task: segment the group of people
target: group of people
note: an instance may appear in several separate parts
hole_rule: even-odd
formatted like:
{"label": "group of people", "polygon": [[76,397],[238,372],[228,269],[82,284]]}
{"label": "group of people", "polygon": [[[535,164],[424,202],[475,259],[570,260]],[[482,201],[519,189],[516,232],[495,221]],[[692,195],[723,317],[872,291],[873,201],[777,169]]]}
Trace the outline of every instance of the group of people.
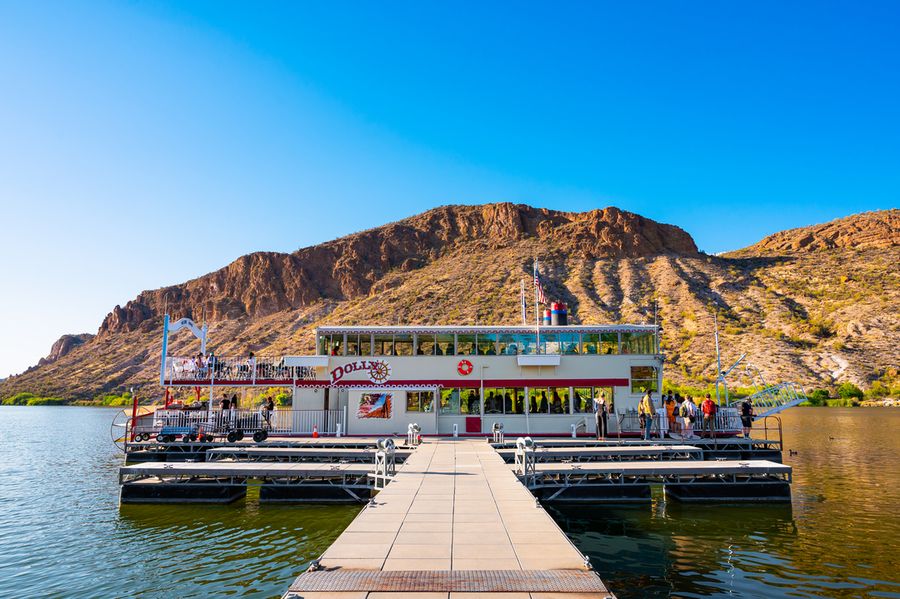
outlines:
{"label": "group of people", "polygon": [[[686,439],[698,438],[693,432],[699,421],[699,432],[713,438],[716,433],[716,418],[719,407],[708,392],[699,406],[691,395],[682,396],[670,390],[663,398],[664,414],[658,415],[653,401],[652,390],[647,390],[638,404],[638,414],[642,438],[649,441],[655,421],[664,416],[671,436]],[[744,437],[749,437],[754,415],[752,405],[747,399],[741,405],[741,417]],[[658,423],[656,428],[663,436]]]}

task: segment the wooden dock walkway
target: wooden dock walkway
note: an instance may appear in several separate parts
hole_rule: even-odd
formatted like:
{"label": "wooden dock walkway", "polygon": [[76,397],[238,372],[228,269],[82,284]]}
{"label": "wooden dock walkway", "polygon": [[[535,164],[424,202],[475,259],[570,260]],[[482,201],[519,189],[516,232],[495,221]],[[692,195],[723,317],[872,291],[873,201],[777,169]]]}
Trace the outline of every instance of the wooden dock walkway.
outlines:
{"label": "wooden dock walkway", "polygon": [[401,465],[392,481],[374,498],[322,556],[315,568],[297,577],[284,599],[377,599],[396,597],[403,599],[454,599],[488,597],[495,599],[603,599],[613,597],[585,559],[492,447],[482,439],[427,440]]}

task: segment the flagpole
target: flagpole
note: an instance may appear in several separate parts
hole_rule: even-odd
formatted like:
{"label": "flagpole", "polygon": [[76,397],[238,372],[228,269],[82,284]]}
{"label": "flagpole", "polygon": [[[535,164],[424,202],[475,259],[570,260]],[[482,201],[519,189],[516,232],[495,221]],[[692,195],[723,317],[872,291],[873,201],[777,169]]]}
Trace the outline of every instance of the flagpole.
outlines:
{"label": "flagpole", "polygon": [[536,341],[536,353],[540,351],[540,335],[539,328],[540,318],[538,304],[538,291],[537,287],[538,279],[538,261],[535,256],[534,263],[534,285],[535,311]]}
{"label": "flagpole", "polygon": [[525,287],[524,279],[520,279],[521,288],[520,299],[523,326],[527,326],[526,304]]}

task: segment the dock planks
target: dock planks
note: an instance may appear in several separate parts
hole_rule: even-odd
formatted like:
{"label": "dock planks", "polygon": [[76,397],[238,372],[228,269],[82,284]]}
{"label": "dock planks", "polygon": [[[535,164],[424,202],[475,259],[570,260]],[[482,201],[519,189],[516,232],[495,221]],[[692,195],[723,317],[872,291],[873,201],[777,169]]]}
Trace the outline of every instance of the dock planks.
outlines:
{"label": "dock planks", "polygon": [[[426,592],[422,582],[432,580],[428,598],[475,597],[491,591],[491,597],[513,599],[525,598],[598,599],[612,596],[579,552],[491,446],[483,440],[430,440],[418,448],[400,468],[392,481],[363,510],[321,557],[318,571],[302,574],[293,584],[284,599],[322,599],[330,596],[353,598],[398,596],[412,598],[418,595],[398,593]],[[363,571],[366,588],[346,587],[347,573]],[[357,594],[329,595],[326,588]],[[412,580],[417,582],[411,586],[396,586]]]}

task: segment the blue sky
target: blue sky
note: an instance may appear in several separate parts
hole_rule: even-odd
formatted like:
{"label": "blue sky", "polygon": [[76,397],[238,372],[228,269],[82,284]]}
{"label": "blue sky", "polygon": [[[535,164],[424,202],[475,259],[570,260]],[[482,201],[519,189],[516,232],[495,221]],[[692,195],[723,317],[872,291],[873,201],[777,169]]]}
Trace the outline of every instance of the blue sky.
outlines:
{"label": "blue sky", "polygon": [[866,210],[897,207],[900,194],[900,4],[888,2],[620,3],[222,3],[0,2],[0,205],[3,213],[0,377],[34,364],[63,332],[94,332],[105,314],[140,291],[200,276],[251,250],[289,251],[446,204],[506,201],[577,211],[612,205],[685,228],[706,252],[741,248],[770,233]]}

